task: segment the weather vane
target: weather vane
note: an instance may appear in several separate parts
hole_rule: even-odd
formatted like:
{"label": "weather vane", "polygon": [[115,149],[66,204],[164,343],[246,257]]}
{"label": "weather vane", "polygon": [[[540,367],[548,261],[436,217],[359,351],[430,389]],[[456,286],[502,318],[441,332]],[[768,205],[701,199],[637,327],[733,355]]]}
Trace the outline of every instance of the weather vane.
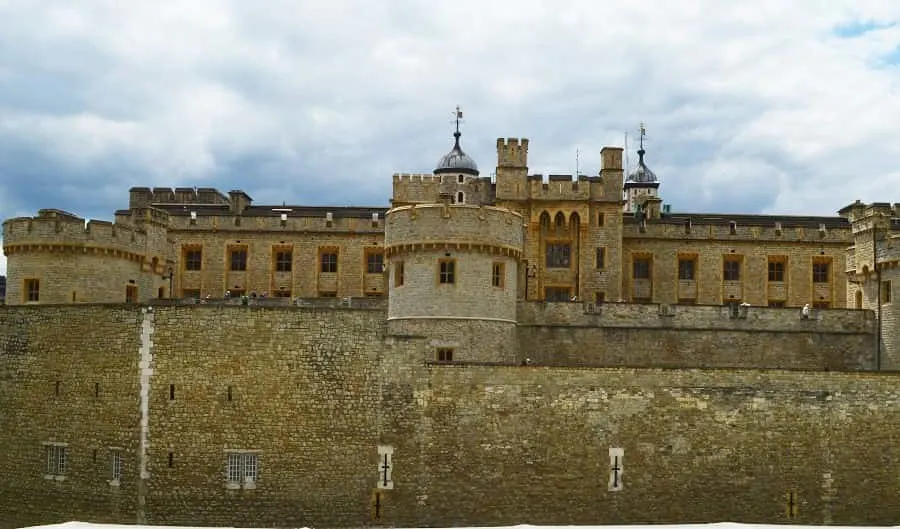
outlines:
{"label": "weather vane", "polygon": [[461,119],[463,118],[463,114],[459,105],[456,105],[455,112],[454,112],[456,123],[456,133],[459,133],[459,128]]}
{"label": "weather vane", "polygon": [[644,122],[640,122],[639,128],[640,134],[640,149],[643,150],[643,144],[646,133],[646,130]]}

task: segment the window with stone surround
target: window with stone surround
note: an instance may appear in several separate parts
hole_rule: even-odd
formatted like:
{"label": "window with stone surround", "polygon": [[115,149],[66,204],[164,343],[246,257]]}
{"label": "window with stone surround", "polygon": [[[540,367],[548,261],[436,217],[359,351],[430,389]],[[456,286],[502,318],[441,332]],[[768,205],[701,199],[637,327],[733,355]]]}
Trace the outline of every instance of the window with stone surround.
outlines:
{"label": "window with stone surround", "polygon": [[405,278],[404,279],[405,270],[404,261],[397,261],[394,265],[394,286],[396,287],[403,286]]}
{"label": "window with stone surround", "polygon": [[110,448],[111,460],[111,476],[110,485],[118,485],[122,477],[123,473],[122,450],[118,448]]}
{"label": "window with stone surround", "polygon": [[881,289],[881,304],[888,304],[892,302],[892,281],[886,280],[887,281],[882,281],[880,291]]}
{"label": "window with stone surround", "polygon": [[452,362],[454,350],[451,348],[442,347],[436,349],[436,360],[439,362]]}
{"label": "window with stone surround", "polygon": [[680,257],[678,261],[678,280],[692,281],[695,280],[696,274],[696,269],[697,257],[693,256],[688,257]]}
{"label": "window with stone surround", "polygon": [[281,248],[274,251],[275,272],[292,272],[293,253],[291,248]]}
{"label": "window with stone surround", "polygon": [[775,256],[770,256],[768,262],[768,282],[785,282],[786,259],[785,257]]}
{"label": "window with stone surround", "polygon": [[824,261],[814,261],[812,264],[812,278],[814,283],[829,283],[829,273],[830,267],[828,262]]}
{"label": "window with stone surround", "polygon": [[547,268],[570,268],[571,262],[571,246],[567,243],[548,243],[546,246],[546,264]]}
{"label": "window with stone surround", "polygon": [[726,256],[723,261],[723,281],[740,281],[741,273],[741,263],[740,259],[736,257]]}
{"label": "window with stone surround", "polygon": [[[188,299],[189,298],[196,299],[200,299],[200,289],[182,289],[182,298]],[[235,296],[235,290],[232,290],[232,296]]]}
{"label": "window with stone surround", "polygon": [[258,452],[252,451],[234,450],[236,451],[226,451],[226,487],[235,489],[239,488],[250,489],[255,488],[259,475],[259,456]]}
{"label": "window with stone surround", "polygon": [[230,271],[247,271],[247,263],[248,251],[246,247],[234,247],[229,249],[230,259]]}
{"label": "window with stone surround", "polygon": [[24,281],[24,302],[39,302],[40,296],[40,280],[36,278],[26,278]]}
{"label": "window with stone surround", "polygon": [[371,274],[379,274],[383,272],[384,256],[380,251],[369,251],[366,255],[366,273]]}
{"label": "window with stone surround", "polygon": [[606,247],[598,247],[596,250],[596,260],[595,264],[597,269],[605,269],[605,261]]}
{"label": "window with stone surround", "polygon": [[649,257],[634,257],[632,264],[632,275],[633,279],[650,279],[651,275],[651,261]]}
{"label": "window with stone surround", "polygon": [[320,269],[321,273],[336,273],[338,269],[338,255],[337,251],[331,250],[325,250],[320,253]]}
{"label": "window with stone surround", "polygon": [[135,285],[126,285],[125,294],[125,303],[138,303],[138,287]]}
{"label": "window with stone surround", "polygon": [[495,262],[492,265],[492,287],[503,288],[505,285],[505,263]]}
{"label": "window with stone surround", "polygon": [[55,443],[49,442],[44,444],[45,458],[45,470],[44,477],[50,479],[62,479],[65,475],[67,467],[67,445],[64,443]]}
{"label": "window with stone surround", "polygon": [[200,271],[202,268],[202,249],[198,248],[188,248],[184,250],[184,262],[186,271]]}
{"label": "window with stone surround", "polygon": [[443,259],[439,260],[438,277],[438,282],[441,284],[455,284],[455,267],[456,261],[453,259]]}

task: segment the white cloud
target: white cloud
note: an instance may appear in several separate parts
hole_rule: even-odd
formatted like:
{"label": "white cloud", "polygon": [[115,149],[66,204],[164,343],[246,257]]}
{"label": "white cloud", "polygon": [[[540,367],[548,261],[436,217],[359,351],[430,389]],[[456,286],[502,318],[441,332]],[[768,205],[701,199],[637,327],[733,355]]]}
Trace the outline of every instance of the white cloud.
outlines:
{"label": "white cloud", "polygon": [[[272,1],[264,4],[221,0],[115,2],[87,0],[72,5],[49,1],[0,3],[0,146],[0,182],[8,192],[0,197],[0,218],[49,206],[106,218],[126,204],[129,185],[201,185],[244,189],[259,202],[387,204],[392,171],[427,171],[450,146],[450,110],[459,102],[465,111],[464,147],[489,175],[495,162],[494,139],[499,136],[531,137],[531,170],[536,173],[575,172],[575,148],[581,149],[581,171],[596,172],[602,145],[617,144],[643,120],[649,130],[647,162],[662,179],[661,194],[679,210],[829,214],[853,200],[897,200],[899,146],[893,139],[894,120],[900,113],[897,66],[883,63],[900,38],[900,4],[871,0],[829,2],[760,0],[748,6],[712,1],[653,3],[599,1],[435,2]],[[834,29],[857,24],[881,26],[848,39]]]}

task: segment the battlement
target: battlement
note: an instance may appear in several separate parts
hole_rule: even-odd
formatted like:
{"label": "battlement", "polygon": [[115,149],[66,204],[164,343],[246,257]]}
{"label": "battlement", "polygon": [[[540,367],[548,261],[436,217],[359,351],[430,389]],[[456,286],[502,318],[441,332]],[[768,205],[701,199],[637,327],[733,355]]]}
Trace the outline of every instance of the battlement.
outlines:
{"label": "battlement", "polygon": [[10,219],[3,223],[4,247],[7,253],[35,246],[52,246],[93,248],[119,251],[129,253],[144,253],[147,243],[146,231],[126,225],[99,220],[86,220],[74,215],[54,210],[41,210],[37,217],[22,217]]}
{"label": "battlement", "polygon": [[433,183],[441,183],[441,176],[425,173],[393,173],[393,183],[404,182]]}
{"label": "battlement", "polygon": [[[594,199],[606,196],[604,178],[581,175],[576,176],[569,174],[552,174],[548,176],[548,181],[544,181],[544,176],[540,174],[528,175],[528,188],[529,198],[537,200],[583,200]],[[614,199],[618,199],[617,195],[613,197]]]}
{"label": "battlement", "polygon": [[517,254],[521,251],[523,243],[523,215],[504,208],[492,206],[435,204],[423,204],[412,206],[404,206],[391,209],[386,213],[387,223],[385,234],[385,248],[429,244],[446,244],[469,247],[474,246],[492,247]]}
{"label": "battlement", "polygon": [[134,187],[129,190],[130,197],[129,208],[136,208],[146,207],[156,204],[195,204],[218,205],[230,205],[231,201],[229,197],[214,188],[181,187],[177,188],[161,187]]}
{"label": "battlement", "polygon": [[755,215],[677,214],[663,214],[659,219],[648,219],[642,214],[627,213],[623,217],[623,237],[634,239],[649,238],[699,240],[796,242],[833,244],[852,244],[850,225],[838,217],[790,217]]}
{"label": "battlement", "polygon": [[[247,232],[252,231],[278,232],[377,233],[384,231],[384,208],[346,208],[274,206],[253,206],[240,215],[218,210],[211,212],[202,208],[193,209],[187,208],[179,212],[169,214],[169,230],[206,232],[227,231]],[[121,212],[119,219],[129,218],[129,212]]]}
{"label": "battlement", "polygon": [[526,138],[498,138],[497,143],[498,167],[521,168],[526,168],[528,164],[527,160],[529,140]]}

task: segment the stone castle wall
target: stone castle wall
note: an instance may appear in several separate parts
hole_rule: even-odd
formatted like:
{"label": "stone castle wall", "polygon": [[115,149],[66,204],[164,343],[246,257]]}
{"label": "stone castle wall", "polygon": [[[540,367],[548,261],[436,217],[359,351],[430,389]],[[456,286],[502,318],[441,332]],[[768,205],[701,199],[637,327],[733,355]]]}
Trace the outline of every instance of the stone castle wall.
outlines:
{"label": "stone castle wall", "polygon": [[[95,220],[86,221],[79,217],[57,210],[40,210],[38,217],[9,219],[3,223],[3,243],[8,262],[8,279],[7,304],[28,303],[25,280],[37,280],[39,284],[39,303],[67,303],[91,301],[124,302],[128,286],[137,287],[138,299],[157,298],[168,251],[157,240],[162,229],[152,225],[141,227]],[[148,218],[151,210],[146,210]]]}
{"label": "stone castle wall", "polygon": [[520,302],[518,308],[518,336],[520,356],[538,365],[609,367],[614,366],[690,368],[743,368],[854,371],[876,370],[877,321],[869,310],[842,310],[812,311],[810,319],[802,319],[799,308],[780,309],[764,307],[693,306],[573,303]]}
{"label": "stone castle wall", "polygon": [[[129,523],[253,526],[440,526],[490,524],[682,523],[729,520],[774,523],[889,525],[900,517],[896,471],[890,459],[900,420],[900,394],[895,374],[761,370],[611,369],[529,366],[434,365],[426,361],[427,342],[415,337],[387,336],[384,311],[204,305],[139,307],[113,306],[7,307],[0,309],[0,488],[0,527],[7,528],[77,519]],[[228,451],[259,455],[259,476],[254,488],[229,488],[225,480]],[[65,480],[45,478],[45,443],[65,443],[68,453]],[[390,488],[379,488],[379,445],[392,452]],[[120,449],[124,466],[120,483],[110,484],[110,456]],[[611,475],[620,469],[624,487],[610,491]],[[611,465],[610,449],[621,449],[622,459]],[[794,518],[785,515],[791,501],[799,507]],[[855,325],[848,315],[842,325]]]}

